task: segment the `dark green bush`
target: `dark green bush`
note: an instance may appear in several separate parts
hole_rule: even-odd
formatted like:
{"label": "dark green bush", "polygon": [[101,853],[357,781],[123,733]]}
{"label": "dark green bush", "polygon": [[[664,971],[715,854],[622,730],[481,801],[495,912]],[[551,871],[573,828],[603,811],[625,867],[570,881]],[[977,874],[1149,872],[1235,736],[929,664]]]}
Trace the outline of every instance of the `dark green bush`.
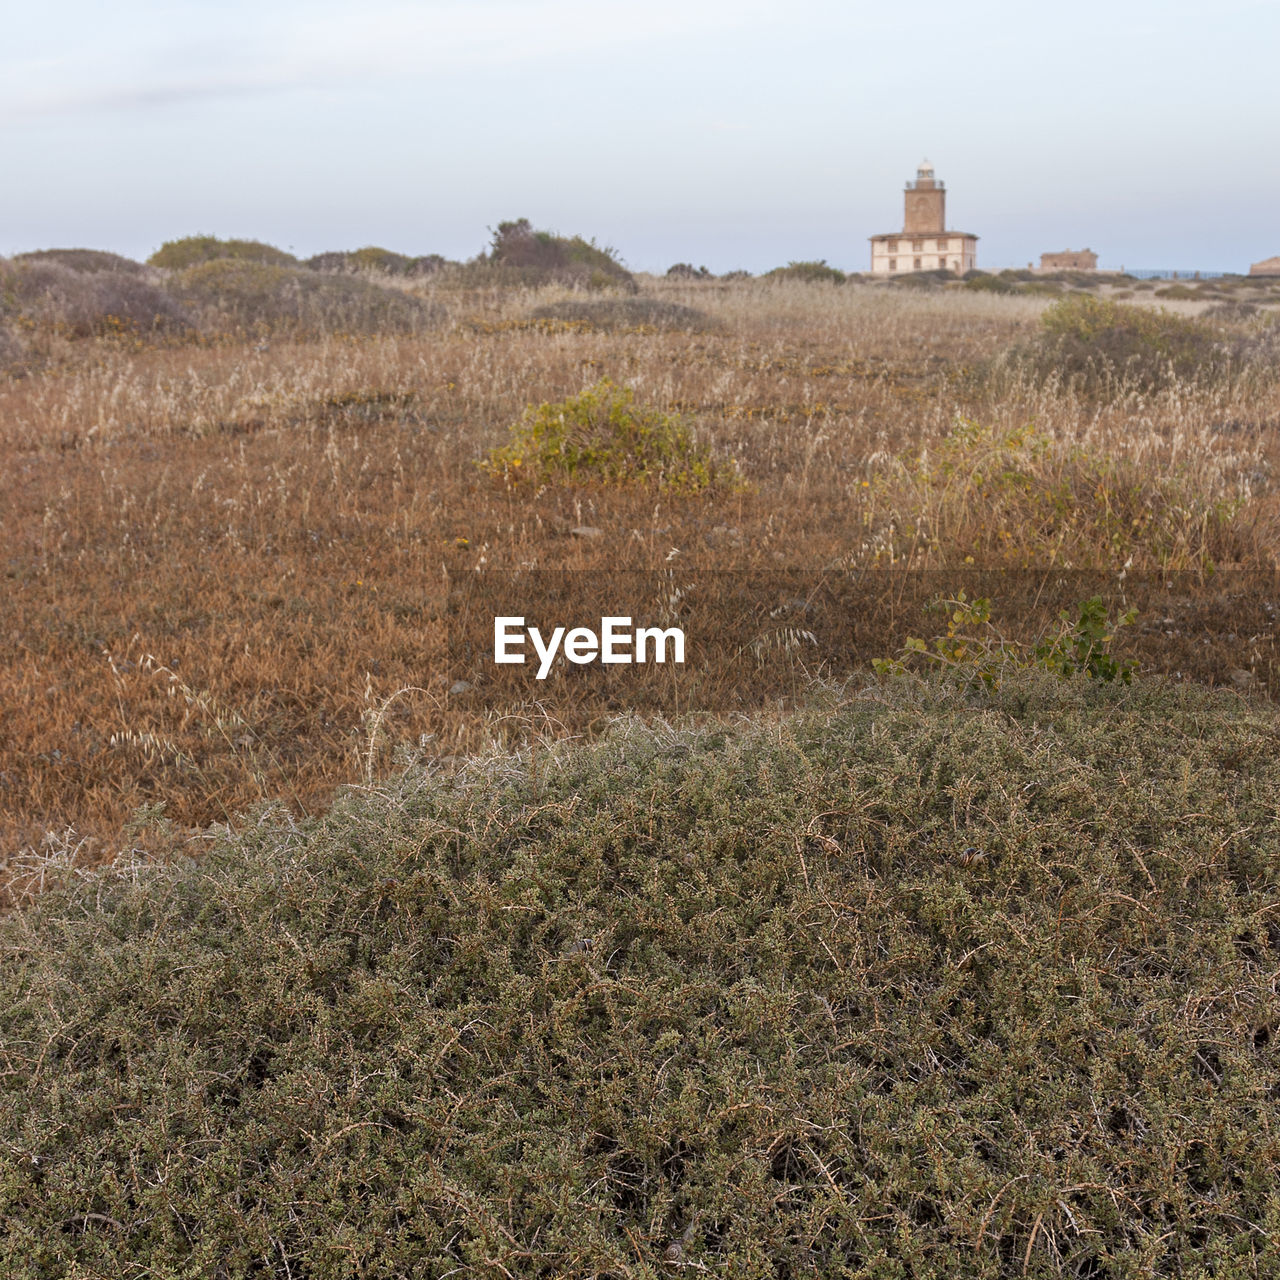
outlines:
{"label": "dark green bush", "polygon": [[1007,294],[1019,292],[1017,284],[1001,275],[994,275],[986,273],[970,272],[965,275],[962,287],[969,291]]}
{"label": "dark green bush", "polygon": [[200,314],[202,329],[213,331],[249,334],[289,333],[301,336],[331,333],[413,332],[440,322],[442,313],[439,307],[395,289],[381,286],[356,276],[327,274],[305,269],[221,258],[180,272],[171,281],[174,293]]}
{"label": "dark green bush", "polygon": [[569,238],[533,229],[529,220],[524,218],[500,223],[493,235],[490,250],[450,274],[454,281],[466,285],[511,286],[537,287],[550,284],[562,284],[577,288],[635,293],[639,287],[632,274],[624,267],[613,249],[601,247],[579,236]]}
{"label": "dark green bush", "polygon": [[667,270],[666,277],[676,279],[713,279],[714,275],[705,265],[697,268],[688,263],[676,263]]}
{"label": "dark green bush", "polygon": [[793,280],[808,283],[828,283],[839,284],[844,283],[847,277],[844,272],[830,265],[824,259],[813,261],[791,261],[784,267],[776,268],[766,274],[766,279],[781,280]]}
{"label": "dark green bush", "polygon": [[825,703],[773,725],[681,732],[622,725],[598,746],[472,765],[454,780],[421,775],[347,797],[318,822],[260,813],[237,837],[218,837],[200,865],[82,878],[47,867],[44,901],[0,925],[0,1270],[8,1280],[84,1277],[654,1277],[667,1274],[972,1280],[1171,1277],[1255,1280],[1280,1274],[1280,1157],[1273,1114],[1280,1081],[1278,1038],[1280,724],[1274,711],[1199,689],[1022,676],[989,696],[918,683]]}
{"label": "dark green bush", "polygon": [[948,270],[934,269],[901,274],[890,277],[890,283],[896,287],[931,290],[940,288],[956,280],[956,274]]}
{"label": "dark green bush", "polygon": [[212,236],[191,236],[165,243],[148,260],[148,264],[155,267],[178,270],[220,259],[226,259],[277,266],[297,265],[297,260],[293,255],[268,244],[250,240],[221,240]]}

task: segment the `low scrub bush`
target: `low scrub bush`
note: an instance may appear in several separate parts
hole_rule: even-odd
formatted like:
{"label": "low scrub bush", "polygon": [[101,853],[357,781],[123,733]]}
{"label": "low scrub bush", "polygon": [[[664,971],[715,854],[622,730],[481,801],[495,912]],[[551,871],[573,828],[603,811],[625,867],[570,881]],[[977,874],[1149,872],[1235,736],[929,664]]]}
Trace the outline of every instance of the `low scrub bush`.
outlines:
{"label": "low scrub bush", "polygon": [[1056,628],[1029,644],[1005,636],[992,621],[992,601],[984,596],[971,600],[961,590],[955,598],[939,598],[926,607],[946,615],[946,630],[929,641],[908,636],[898,657],[873,659],[873,669],[882,676],[932,668],[967,683],[979,681],[992,688],[1014,673],[1040,668],[1067,679],[1079,675],[1098,681],[1130,683],[1137,663],[1115,658],[1110,649],[1117,632],[1135,622],[1138,612],[1132,608],[1116,618],[1110,618],[1101,595],[1080,602],[1076,609],[1061,611]]}
{"label": "low scrub bush", "polygon": [[948,270],[935,269],[911,272],[890,277],[890,283],[896,287],[912,289],[936,289],[956,281],[956,274]]}
{"label": "low scrub bush", "polygon": [[1208,465],[1194,472],[1108,454],[1037,430],[1033,424],[1006,431],[961,417],[942,441],[916,454],[903,455],[877,474],[869,484],[869,497],[878,531],[869,544],[876,562],[921,567],[934,564],[1027,567],[1047,564],[1079,568],[1126,564],[1163,569],[1204,567],[1220,559],[1235,560],[1232,524],[1241,504],[1234,485],[1224,473]]}
{"label": "low scrub bush", "polygon": [[355,276],[326,274],[299,268],[227,259],[210,261],[177,274],[172,281],[173,292],[201,315],[201,327],[207,331],[260,335],[281,332],[302,336],[330,333],[415,332],[440,322],[443,314],[439,306]]}
{"label": "low scrub bush", "polygon": [[165,243],[148,260],[148,264],[155,267],[178,270],[219,259],[228,259],[277,266],[297,265],[297,259],[291,254],[263,242],[236,239],[222,240],[212,236],[191,236]]}
{"label": "low scrub bush", "polygon": [[87,249],[48,249],[28,252],[14,256],[14,262],[52,263],[86,273],[111,272],[119,274],[148,275],[147,267],[143,264],[113,252]]}
{"label": "low scrub bush", "polygon": [[353,251],[334,251],[322,253],[307,260],[305,264],[310,269],[328,272],[366,272],[411,278],[419,278],[434,274],[448,264],[447,260],[436,254],[414,257],[371,246]]}
{"label": "low scrub bush", "polygon": [[809,283],[822,283],[843,284],[847,278],[844,272],[830,265],[824,260],[811,261],[791,261],[784,267],[776,268],[766,274],[766,279],[787,281],[791,280]]}
{"label": "low scrub bush", "polygon": [[1018,359],[1030,365],[1040,376],[1056,375],[1079,390],[1089,392],[1129,389],[1151,392],[1180,383],[1219,384],[1240,368],[1238,352],[1222,332],[1206,321],[1178,316],[1165,311],[1075,293],[1046,310],[1041,319],[1041,334],[1037,342],[1018,353]]}
{"label": "low scrub bush", "polygon": [[966,290],[976,292],[985,292],[1007,294],[1019,292],[1017,282],[1008,279],[1002,275],[970,272],[966,274],[962,286]]}
{"label": "low scrub bush", "polygon": [[678,263],[671,266],[667,271],[666,276],[673,279],[715,279],[714,275],[705,265],[697,268],[688,263]]}
{"label": "low scrub bush", "polygon": [[740,483],[735,463],[717,458],[708,447],[698,441],[690,423],[683,417],[635,407],[633,392],[605,380],[562,402],[531,406],[513,429],[510,443],[491,452],[480,464],[487,471],[512,482],[651,485],[685,494]]}
{"label": "low scrub bush", "polygon": [[76,270],[55,260],[0,262],[0,313],[27,328],[51,330],[74,338],[122,334],[145,335],[180,332],[190,327],[190,316],[182,304],[159,287],[131,272]]}
{"label": "low scrub bush", "polygon": [[618,1276],[1057,1278],[1174,1276],[1248,1280],[1280,1274],[1280,1156],[1270,1112],[1280,1084],[1275,975],[1280,964],[1277,713],[1227,694],[1141,681],[1131,687],[1024,672],[992,691],[910,679],[823,699],[782,721],[694,731],[622,723],[596,745],[472,763],[453,779],[420,774],[346,797],[321,821],[263,812],[238,836],[215,833],[200,864],[142,865],[85,877],[47,865],[44,900],[0,923],[0,1269],[8,1280],[82,1276],[507,1277]]}
{"label": "low scrub bush", "polygon": [[651,298],[636,298],[567,300],[541,305],[529,312],[533,319],[563,322],[568,325],[603,331],[646,329],[702,331],[712,327],[714,322],[705,312],[679,304]]}
{"label": "low scrub bush", "polygon": [[624,267],[613,249],[601,247],[579,236],[565,237],[546,231],[535,230],[526,218],[500,223],[494,234],[489,251],[450,274],[459,284],[474,285],[538,287],[552,283],[597,291],[614,290],[636,293],[639,287],[631,272]]}

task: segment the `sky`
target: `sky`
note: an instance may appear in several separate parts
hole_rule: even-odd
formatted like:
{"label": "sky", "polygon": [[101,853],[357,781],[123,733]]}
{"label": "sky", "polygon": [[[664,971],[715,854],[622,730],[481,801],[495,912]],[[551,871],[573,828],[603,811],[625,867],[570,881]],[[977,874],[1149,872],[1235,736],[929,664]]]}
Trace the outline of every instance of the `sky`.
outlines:
{"label": "sky", "polygon": [[1079,0],[1072,8],[998,0],[866,4],[858,0],[378,0],[46,0],[38,5],[6,0],[0,12],[0,254],[49,247],[97,247],[144,258],[166,240],[197,233],[263,239],[301,255],[366,245],[465,259],[483,251],[497,222],[527,216],[536,227],[594,238],[636,270],[663,271],[674,262],[759,272],[792,260],[823,259],[850,271],[869,267],[868,236],[901,228],[903,185],[926,155],[947,185],[949,227],[979,235],[980,267],[1025,266],[1045,251],[1092,247],[1105,267],[1239,270],[1280,251],[1280,5],[1274,0]]}

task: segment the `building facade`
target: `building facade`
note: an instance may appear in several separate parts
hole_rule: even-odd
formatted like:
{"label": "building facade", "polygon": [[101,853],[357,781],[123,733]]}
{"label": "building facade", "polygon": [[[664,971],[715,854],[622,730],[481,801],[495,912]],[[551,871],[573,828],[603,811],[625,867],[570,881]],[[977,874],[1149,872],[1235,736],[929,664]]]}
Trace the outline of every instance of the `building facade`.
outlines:
{"label": "building facade", "polygon": [[1098,259],[1096,253],[1087,248],[1079,251],[1067,250],[1055,253],[1042,253],[1039,268],[1040,272],[1051,272],[1067,270],[1096,271]]}
{"label": "building facade", "polygon": [[946,229],[945,184],[935,178],[932,166],[926,160],[921,163],[915,181],[907,181],[904,192],[904,219],[902,231],[871,236],[871,271],[873,275],[901,275],[916,271],[945,270],[960,274],[975,269],[978,236]]}
{"label": "building facade", "polygon": [[1249,272],[1250,276],[1266,276],[1271,277],[1280,276],[1280,257],[1274,257],[1252,264]]}

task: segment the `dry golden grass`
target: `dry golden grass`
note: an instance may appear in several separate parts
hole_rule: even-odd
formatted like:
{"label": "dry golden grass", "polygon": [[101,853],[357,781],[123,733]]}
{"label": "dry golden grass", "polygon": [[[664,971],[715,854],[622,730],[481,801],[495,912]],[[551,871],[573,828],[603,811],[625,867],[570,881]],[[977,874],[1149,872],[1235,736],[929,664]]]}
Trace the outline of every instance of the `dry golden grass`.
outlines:
{"label": "dry golden grass", "polygon": [[[181,828],[225,819],[276,797],[303,812],[323,807],[333,788],[391,768],[396,743],[448,757],[480,746],[494,727],[447,696],[445,573],[471,567],[653,568],[678,548],[689,567],[1037,567],[1202,569],[1208,566],[1276,567],[1280,527],[1272,484],[1280,394],[1275,387],[1181,385],[1159,396],[1126,395],[1101,404],[1012,374],[980,378],[974,372],[1033,331],[1045,299],[791,284],[646,281],[648,295],[699,309],[714,322],[701,332],[590,329],[530,321],[530,311],[564,293],[456,292],[405,286],[447,309],[449,321],[427,335],[146,348],[107,340],[63,344],[53,368],[0,386],[0,506],[5,512],[4,609],[0,626],[0,859],[69,828],[89,861],[156,835],[126,829],[136,811],[159,804]],[[637,489],[503,487],[474,466],[532,403],[566,398],[605,376],[634,389],[638,404],[691,415],[700,437],[738,461],[747,489],[686,499]],[[1254,637],[1254,654],[1233,661],[1269,689],[1277,685],[1273,640]],[[596,540],[569,536],[584,523],[603,530]]]}

